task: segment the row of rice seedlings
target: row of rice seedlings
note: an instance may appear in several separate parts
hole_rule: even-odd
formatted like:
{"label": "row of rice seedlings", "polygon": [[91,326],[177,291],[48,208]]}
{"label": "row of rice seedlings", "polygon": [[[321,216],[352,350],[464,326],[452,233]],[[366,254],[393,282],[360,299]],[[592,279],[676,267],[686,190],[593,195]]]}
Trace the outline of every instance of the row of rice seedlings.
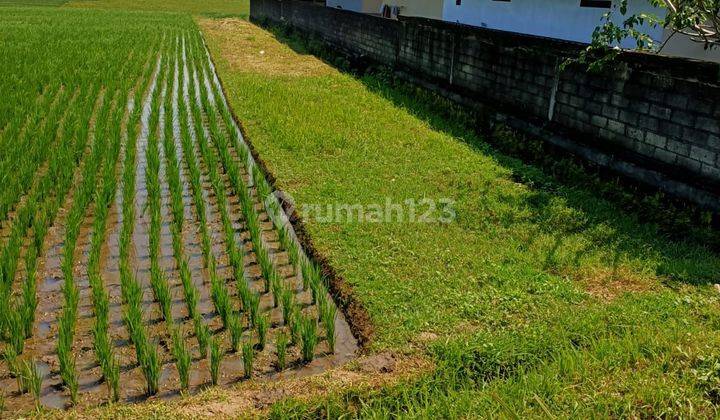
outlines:
{"label": "row of rice seedlings", "polygon": [[74,198],[73,205],[70,210],[66,226],[66,234],[61,265],[64,279],[63,288],[63,293],[65,300],[63,311],[60,317],[57,350],[60,368],[60,376],[70,393],[71,403],[76,404],[78,395],[78,374],[76,370],[76,360],[72,350],[75,333],[79,300],[79,290],[75,281],[74,274],[75,250],[82,223],[85,217],[87,207],[94,200],[97,176],[109,146],[107,141],[106,130],[112,130],[108,126],[109,116],[117,106],[117,93],[115,97],[106,94],[96,121],[94,137],[90,158],[82,170],[82,177]]}
{"label": "row of rice seedlings", "polygon": [[[126,107],[122,107],[115,115],[116,121],[111,134],[112,138],[112,151],[108,156],[108,160],[103,171],[103,186],[96,191],[96,206],[91,249],[88,264],[88,276],[92,294],[95,322],[92,330],[94,351],[105,382],[107,386],[109,399],[113,401],[119,401],[119,385],[120,365],[114,353],[111,339],[109,333],[110,328],[109,317],[109,297],[102,280],[100,273],[100,257],[101,249],[106,237],[106,230],[108,214],[117,192],[118,183],[116,176],[123,138],[121,131],[122,121],[127,111],[128,122],[135,121],[132,130],[129,125],[126,133],[134,135],[134,127],[140,114],[140,107],[133,107],[132,111]],[[142,80],[148,81],[150,75],[142,74],[134,85],[135,96],[138,97],[137,91],[142,91]],[[152,70],[151,63],[153,55],[148,53],[144,68],[146,72]],[[128,94],[123,95],[129,99],[136,100]],[[129,90],[131,86],[127,85],[124,90]]]}
{"label": "row of rice seedlings", "polygon": [[[127,119],[128,125],[125,138],[135,135],[135,127],[140,114],[140,107],[135,106],[130,110],[129,103],[125,106],[118,109],[114,116],[115,120],[111,134],[111,153],[107,153],[107,160],[102,173],[103,185],[96,192],[95,218],[93,224],[93,233],[87,271],[92,294],[93,308],[95,316],[95,321],[92,331],[94,352],[108,390],[108,396],[111,401],[119,401],[119,387],[120,365],[114,353],[112,342],[110,335],[109,308],[110,304],[109,297],[100,274],[100,259],[102,246],[105,241],[107,221],[110,208],[114,201],[118,186],[117,175],[123,139],[122,124],[127,112]],[[151,63],[153,55],[147,54],[144,66],[145,72],[136,80],[126,83],[122,90],[128,101],[135,101],[139,98],[138,91],[142,92],[144,87],[141,81],[148,83],[149,76],[148,71],[152,71]],[[128,91],[132,88],[134,92],[134,99]],[[120,80],[124,79],[120,73]]]}
{"label": "row of rice seedlings", "polygon": [[[173,120],[177,117],[172,102],[177,99],[178,91],[178,47],[176,38],[175,51],[172,62],[173,78],[168,77],[170,94],[166,94],[163,105],[165,117],[164,123],[163,148],[165,157],[166,177],[168,181],[170,192],[170,210],[173,218],[171,228],[173,247],[173,254],[180,277],[184,293],[189,316],[198,327],[199,331],[195,333],[203,343],[200,347],[202,352],[207,346],[205,339],[210,335],[198,311],[198,292],[192,281],[188,263],[184,253],[182,234],[184,215],[181,180],[178,160],[173,137]],[[187,391],[189,387],[190,366],[192,357],[182,331],[179,327],[175,327],[172,333],[172,352],[179,375],[181,390]]]}
{"label": "row of rice seedlings", "polygon": [[26,256],[27,279],[23,289],[23,299],[27,313],[25,327],[27,336],[31,336],[32,326],[34,319],[34,308],[37,304],[35,286],[36,281],[37,259],[43,251],[43,244],[49,227],[54,219],[73,183],[75,170],[84,154],[88,139],[89,120],[94,111],[96,103],[96,94],[100,91],[97,87],[80,88],[79,97],[85,97],[67,119],[62,122],[63,140],[63,147],[59,148],[56,158],[51,160],[47,172],[40,182],[36,198],[41,204],[37,206],[33,220],[33,242]]}
{"label": "row of rice seedlings", "polygon": [[[110,134],[111,142],[110,153],[106,153],[106,161],[103,167],[101,187],[95,191],[95,218],[93,222],[93,232],[87,270],[88,278],[91,289],[95,321],[92,332],[94,352],[108,390],[109,399],[116,402],[119,398],[119,364],[114,353],[110,336],[109,310],[110,302],[100,274],[100,259],[102,247],[106,237],[106,229],[109,210],[114,201],[117,189],[117,170],[122,144],[121,124],[125,114],[125,107],[119,107],[114,116],[113,127]],[[127,93],[123,92],[123,97],[128,97]]]}
{"label": "row of rice seedlings", "polygon": [[[195,155],[192,137],[199,135],[194,128],[190,115],[190,110],[192,98],[188,98],[189,93],[187,80],[184,80],[182,96],[184,98],[180,102],[180,116],[181,138],[182,147],[186,165],[189,175],[190,181],[201,237],[201,246],[203,254],[205,267],[209,267],[211,254],[211,243],[208,228],[206,210],[201,180],[201,173],[197,159]],[[188,76],[187,62],[185,56],[185,38],[183,38],[183,71],[184,79]],[[188,85],[192,88],[192,82]]]}
{"label": "row of rice seedlings", "polygon": [[[237,194],[240,198],[247,225],[265,283],[266,292],[272,290],[275,307],[282,302],[284,323],[289,326],[291,330],[300,331],[303,345],[303,360],[307,362],[311,361],[317,344],[317,323],[309,318],[303,317],[298,310],[293,298],[293,291],[282,282],[261,236],[261,231],[252,200],[234,163],[229,152],[228,143],[223,135],[215,136],[219,155]],[[312,288],[313,304],[321,302],[318,306],[318,318],[324,326],[329,349],[334,353],[335,341],[335,327],[336,307],[326,299],[327,290],[319,269],[315,264],[300,255],[299,248],[284,226],[279,224],[278,232],[282,246],[288,251],[290,260],[295,266],[302,261],[303,284],[305,289]],[[259,200],[264,203],[278,203],[269,196],[273,192],[264,175],[257,165],[254,165],[252,171]],[[235,144],[239,145],[239,139],[233,125],[233,121],[217,87],[214,83],[210,83],[215,99],[215,103],[220,107],[226,127],[226,131],[235,137]],[[281,211],[277,205],[266,210],[277,212]],[[202,72],[210,71],[208,67],[201,65]],[[206,108],[211,108],[208,100],[204,99]],[[279,217],[271,217],[276,222],[283,219]],[[213,110],[209,109],[208,113],[213,115]],[[240,150],[246,150],[243,146]]]}
{"label": "row of rice seedlings", "polygon": [[[193,202],[200,232],[201,244],[205,267],[209,267],[211,256],[211,246],[206,217],[206,210],[201,181],[201,175],[192,140],[194,133],[189,114],[187,97],[188,91],[186,84],[187,67],[185,60],[177,60],[183,62],[183,88],[179,95],[178,101],[180,125],[181,145],[186,166],[190,181]],[[190,315],[192,319],[196,338],[198,342],[200,357],[206,357],[210,338],[210,332],[202,316],[197,309],[198,293],[192,281],[188,263],[181,251],[181,231],[175,231],[174,244],[176,262],[180,260],[180,275],[184,291],[186,303]]]}
{"label": "row of rice seedlings", "polygon": [[[135,195],[136,177],[135,170],[137,150],[137,142],[136,127],[140,122],[140,113],[130,118],[125,160],[123,170],[123,178],[122,211],[123,215],[120,239],[120,269],[121,291],[125,305],[123,319],[131,341],[135,348],[136,358],[146,381],[146,392],[150,395],[157,393],[159,386],[160,362],[157,348],[150,340],[143,321],[142,297],[143,293],[138,281],[131,272],[130,265],[130,249],[135,219]],[[158,108],[155,104],[158,100],[157,80],[161,62],[158,60],[153,76],[154,80],[149,88],[150,92],[151,109]]]}
{"label": "row of rice seedlings", "polygon": [[[171,297],[167,279],[159,264],[160,254],[160,240],[162,219],[161,215],[160,168],[159,132],[160,128],[164,131],[165,127],[160,127],[159,120],[161,107],[165,108],[164,101],[154,99],[152,112],[150,120],[147,147],[145,153],[147,162],[146,173],[146,186],[148,194],[147,206],[150,216],[149,242],[150,268],[150,282],[155,298],[159,305],[163,319],[168,323],[172,324]],[[168,73],[170,66],[165,65],[158,85],[163,86],[161,94],[166,94]],[[157,88],[158,93],[161,88]]]}
{"label": "row of rice seedlings", "polygon": [[[214,151],[206,144],[201,144],[201,152],[207,156],[208,165],[212,165],[213,169],[209,169],[212,178],[217,179],[213,184],[217,186],[216,191],[218,195],[222,194],[222,198],[218,200],[226,235],[226,244],[235,274],[242,310],[246,313],[249,326],[257,329],[258,347],[262,350],[265,346],[269,323],[268,319],[259,315],[259,308],[260,296],[249,288],[244,276],[242,257],[242,251],[237,248],[235,240],[235,234],[229,219],[226,215],[225,192],[217,170],[217,151],[221,163],[230,181],[230,185],[236,193],[248,192],[245,188],[239,188],[238,185],[242,182],[236,166],[227,163],[232,159],[228,154],[227,142],[217,123],[217,117],[205,90],[200,87],[200,92],[191,92],[200,97],[199,101],[203,106],[210,130],[210,136],[215,146]],[[259,232],[259,223],[256,212],[246,207],[250,202],[249,197],[240,197],[241,203],[245,207],[243,212],[248,226],[254,227],[255,231]],[[241,334],[239,321],[230,324],[231,337],[233,344],[233,350],[237,352]],[[265,266],[263,277],[266,281],[266,293],[270,288],[268,278],[278,278],[272,269],[268,269],[269,258],[264,258]],[[197,118],[201,118],[201,111],[197,105],[194,109]],[[257,247],[259,234],[255,233],[255,247]],[[193,74],[195,81],[197,76]]]}
{"label": "row of rice seedlings", "polygon": [[[229,216],[227,198],[223,182],[217,167],[216,157],[209,146],[206,131],[202,124],[203,120],[202,112],[197,102],[191,100],[192,119],[195,127],[196,141],[203,162],[208,174],[216,199],[216,203],[223,227],[226,249],[231,265],[234,269],[236,277],[242,275],[242,253],[238,251],[235,239],[235,233]],[[224,280],[219,278],[216,267],[216,261],[212,257],[209,269],[211,284],[211,298],[225,328],[228,329],[230,325],[230,319],[234,314],[231,298]],[[195,98],[194,83],[190,85],[190,97]]]}
{"label": "row of rice seedlings", "polygon": [[[172,142],[172,117],[171,100],[173,93],[177,88],[177,80],[170,80],[170,74],[171,68],[177,70],[177,53],[174,53],[172,63],[166,67],[163,108],[164,118],[162,129],[162,136],[166,152],[171,150],[172,157],[166,159],[173,167],[166,166],[166,174],[171,186],[171,202],[170,206],[174,219],[171,227],[173,238],[174,257],[179,261],[178,268],[183,267],[183,286],[191,297],[187,304],[192,305],[191,317],[197,313],[197,291],[192,283],[187,262],[183,259],[182,236],[183,210],[181,188],[175,152]],[[180,329],[172,320],[169,299],[167,304],[162,304],[166,313],[165,317],[172,340],[172,352],[179,374],[181,389],[186,392],[189,388],[189,375],[191,355]],[[153,164],[153,190],[150,205],[154,215],[151,224],[151,232],[155,232],[159,238],[160,226],[160,205],[158,172],[159,160]],[[206,340],[210,333],[202,322],[198,327],[204,331],[199,331],[200,341]],[[151,247],[155,246],[155,255],[150,257],[157,268],[159,244],[151,241]],[[157,143],[154,138],[150,144],[149,153],[159,153]],[[167,282],[163,281],[164,287],[167,287]],[[207,343],[203,343],[200,347],[205,347]]]}
{"label": "row of rice seedlings", "polygon": [[[244,378],[249,379],[252,375],[255,347],[261,350],[265,347],[270,324],[267,316],[260,316],[260,295],[250,289],[244,277],[243,260],[243,250],[236,245],[235,233],[230,220],[227,208],[226,193],[223,182],[218,171],[218,165],[217,156],[208,143],[205,130],[198,122],[202,121],[203,114],[198,103],[202,104],[205,111],[211,111],[207,97],[194,89],[197,75],[193,74],[193,81],[190,85],[189,96],[195,100],[192,107],[199,147],[216,194],[224,230],[226,247],[238,286],[238,294],[241,300],[241,310],[246,312],[249,326],[257,328],[258,346],[253,345],[251,341],[242,342],[243,325],[239,315],[235,315],[230,308],[226,316],[227,320],[226,326],[230,333],[232,351],[236,353],[241,351],[244,369]],[[229,296],[224,290],[224,284],[217,279],[213,279],[211,287],[215,290],[216,297],[222,302],[220,306],[226,305],[230,307]],[[210,138],[216,143],[223,137],[216,123],[215,114],[205,114],[208,122]],[[217,383],[217,378],[213,372],[213,362],[211,353],[211,373],[213,383]],[[216,353],[215,364],[219,366],[219,360]],[[210,276],[214,276],[213,269]]]}
{"label": "row of rice seedlings", "polygon": [[[206,90],[201,87],[199,95],[208,119],[211,135],[221,162],[236,194],[240,197],[241,205],[256,256],[265,284],[265,292],[273,292],[274,306],[278,307],[283,295],[286,295],[284,286],[261,237],[261,230],[258,217],[252,200],[236,165],[230,153],[227,140],[217,124],[218,120],[214,108],[211,104]],[[238,284],[238,292],[243,304],[249,315],[249,324],[257,329],[258,341],[257,346],[259,350],[263,350],[265,346],[269,321],[267,317],[259,316],[258,311],[259,296],[250,291],[244,279],[240,277]],[[286,297],[284,302],[294,304],[293,300]],[[202,72],[200,79],[204,81],[205,74]],[[232,341],[236,343],[240,340],[236,338]],[[216,104],[219,100],[216,94]],[[243,357],[248,357],[243,351]],[[199,85],[205,86],[204,82]],[[288,313],[290,309],[285,309]]]}

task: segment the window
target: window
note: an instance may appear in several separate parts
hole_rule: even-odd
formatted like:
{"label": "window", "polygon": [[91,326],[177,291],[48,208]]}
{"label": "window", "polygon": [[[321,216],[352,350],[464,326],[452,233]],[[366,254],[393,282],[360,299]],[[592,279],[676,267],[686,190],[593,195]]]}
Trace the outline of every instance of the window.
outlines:
{"label": "window", "polygon": [[608,9],[611,8],[612,4],[612,0],[581,0],[580,5],[580,7],[597,8],[604,8]]}

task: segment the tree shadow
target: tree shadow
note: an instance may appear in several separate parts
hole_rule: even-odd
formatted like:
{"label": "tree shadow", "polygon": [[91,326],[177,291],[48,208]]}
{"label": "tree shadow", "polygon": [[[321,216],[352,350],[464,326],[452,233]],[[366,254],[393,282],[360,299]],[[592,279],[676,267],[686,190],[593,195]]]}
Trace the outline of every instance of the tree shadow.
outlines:
{"label": "tree shadow", "polygon": [[[626,208],[622,202],[607,197],[593,185],[568,181],[554,176],[552,170],[524,162],[521,158],[500,150],[488,141],[487,123],[481,115],[476,115],[430,92],[409,87],[405,82],[397,83],[387,69],[373,68],[362,58],[355,59],[331,53],[317,40],[303,38],[287,26],[263,26],[279,41],[301,55],[314,55],[339,71],[362,83],[367,90],[427,124],[432,130],[443,133],[470,146],[473,152],[489,157],[499,166],[507,170],[511,179],[528,187],[521,200],[512,204],[529,208],[532,214],[528,220],[540,234],[548,235],[553,238],[541,267],[545,270],[554,271],[561,248],[572,236],[585,235],[589,237],[586,245],[575,251],[570,261],[577,269],[584,257],[598,249],[603,249],[609,256],[607,263],[615,278],[623,260],[645,261],[652,255],[657,262],[655,273],[666,281],[701,285],[716,282],[720,274],[720,265],[717,252],[708,247],[708,238],[720,244],[718,232],[707,227],[685,231],[670,237],[658,223],[648,223],[648,219],[657,220],[662,218],[662,214],[651,217],[639,210]],[[623,181],[617,186],[624,195],[638,193]],[[600,181],[610,184],[618,181],[614,174],[610,179]],[[568,156],[558,155],[558,161],[569,160]]]}

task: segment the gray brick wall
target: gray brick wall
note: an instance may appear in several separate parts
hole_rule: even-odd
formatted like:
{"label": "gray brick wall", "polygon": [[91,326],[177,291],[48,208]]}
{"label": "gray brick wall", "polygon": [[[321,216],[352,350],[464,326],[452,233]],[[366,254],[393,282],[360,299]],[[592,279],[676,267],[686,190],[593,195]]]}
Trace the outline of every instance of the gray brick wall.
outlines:
{"label": "gray brick wall", "polygon": [[569,66],[560,72],[560,63],[577,54],[582,45],[416,18],[404,18],[398,21],[329,8],[294,0],[251,0],[251,19],[283,22],[310,33],[341,52],[387,65],[421,80],[449,97],[489,105],[507,114],[524,118],[545,129],[565,134],[579,144],[621,155],[673,173],[676,180],[703,184],[703,179],[709,180],[715,189],[720,176],[720,68],[717,64],[631,53],[622,54],[615,69],[604,74],[589,74],[579,66]]}

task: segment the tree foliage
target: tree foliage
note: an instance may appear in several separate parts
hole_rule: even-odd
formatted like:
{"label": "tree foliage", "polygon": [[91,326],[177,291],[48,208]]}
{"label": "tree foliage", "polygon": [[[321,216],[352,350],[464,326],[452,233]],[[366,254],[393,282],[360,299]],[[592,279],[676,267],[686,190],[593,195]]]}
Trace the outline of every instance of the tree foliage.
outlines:
{"label": "tree foliage", "polygon": [[[649,4],[659,10],[665,10],[664,19],[653,13],[638,13],[628,14],[628,0],[620,0],[603,17],[602,23],[594,30],[591,43],[581,56],[579,61],[588,64],[591,70],[602,68],[607,62],[612,61],[619,52],[621,43],[628,39],[634,40],[637,50],[653,52],[660,52],[669,40],[678,35],[688,37],[695,42],[702,43],[706,49],[720,48],[720,0],[646,0]],[[647,28],[667,28],[671,34],[664,40],[656,40],[646,33]],[[619,25],[617,16],[623,16]]]}

